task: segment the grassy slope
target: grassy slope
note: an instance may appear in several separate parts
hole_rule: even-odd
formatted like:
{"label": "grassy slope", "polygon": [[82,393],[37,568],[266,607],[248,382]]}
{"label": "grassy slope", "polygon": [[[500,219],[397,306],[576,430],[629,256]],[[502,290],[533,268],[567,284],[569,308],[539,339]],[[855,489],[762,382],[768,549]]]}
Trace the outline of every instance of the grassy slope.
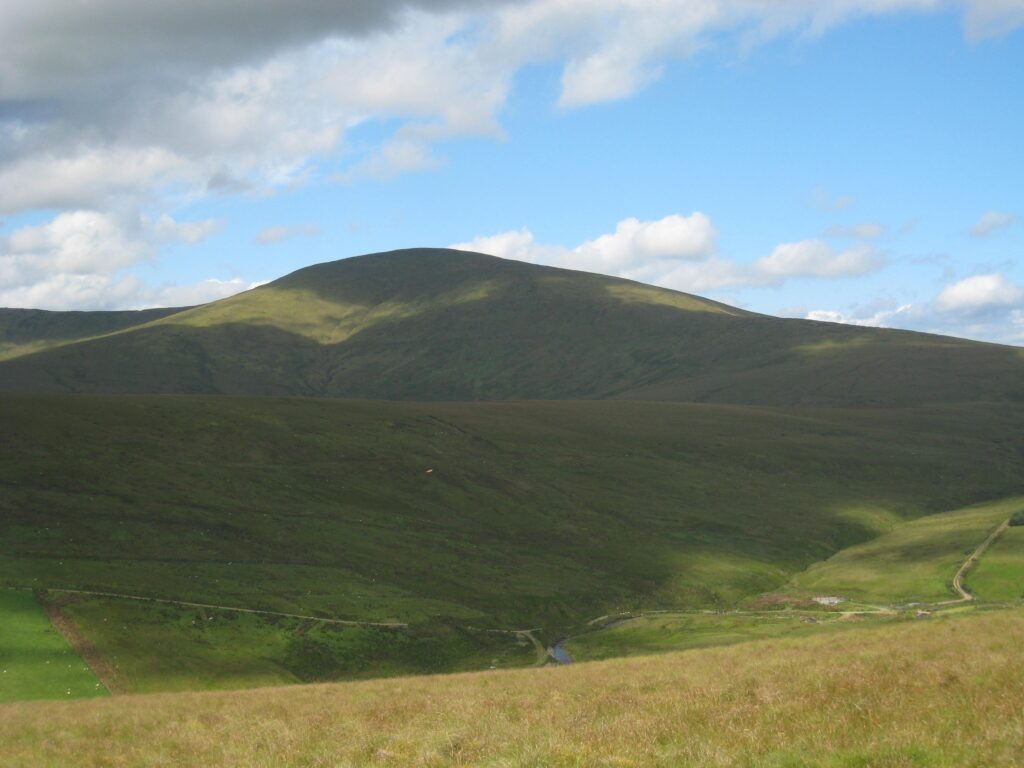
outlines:
{"label": "grassy slope", "polygon": [[[357,619],[409,621],[422,644],[410,657],[405,647],[373,656],[384,645],[331,635],[328,645],[365,647],[366,668],[383,673],[459,668],[468,659],[485,667],[492,657],[520,663],[515,646],[460,635],[457,657],[438,650],[465,626],[544,627],[549,639],[579,621],[619,609],[726,605],[783,584],[791,574],[898,521],[989,495],[1021,492],[1024,410],[1005,406],[965,406],[899,411],[797,411],[700,405],[606,402],[578,403],[402,404],[238,398],[8,396],[0,399],[0,418],[8,437],[0,446],[0,583],[32,587],[84,588]],[[190,674],[202,685],[218,685],[215,647],[228,636],[191,631],[195,611],[89,604],[67,607],[93,644],[118,658],[132,689],[152,688],[161,676],[173,687]],[[268,668],[280,679],[357,675],[354,655],[341,665],[326,660],[323,644],[304,646],[299,627],[278,627],[265,635],[276,650],[224,677],[259,681]],[[172,625],[181,665],[146,668],[155,633],[162,621]],[[133,616],[120,625],[103,622],[107,610]]]}
{"label": "grassy slope", "polygon": [[1023,669],[1018,654],[1024,643],[1024,615],[1018,610],[912,622],[798,639],[764,641],[728,647],[549,669],[299,687],[234,693],[159,695],[75,703],[22,704],[0,707],[0,734],[9,766],[201,764],[205,765],[488,766],[710,766],[872,768],[983,768],[1024,763]]}
{"label": "grassy slope", "polygon": [[33,699],[76,698],[101,696],[107,693],[86,665],[51,625],[46,613],[30,592],[23,592],[0,589],[0,703]]}
{"label": "grassy slope", "polygon": [[104,657],[107,684],[115,693],[247,688],[331,679],[355,679],[447,671],[526,666],[534,662],[536,656],[528,641],[505,634],[480,632],[438,624],[420,625],[407,630],[332,625],[293,619],[111,599],[71,599],[61,595],[62,613],[74,622],[83,638]]}
{"label": "grassy slope", "polygon": [[[1024,504],[1024,499],[1013,498],[997,502],[978,505],[909,522],[872,541],[843,550],[825,562],[814,565],[793,579],[793,586],[799,590],[819,594],[833,594],[866,601],[932,601],[957,598],[952,586],[953,576],[959,567],[988,534]],[[984,574],[995,569],[986,567],[986,561],[997,551],[993,549],[981,559]],[[978,598],[999,599],[994,595],[978,593]],[[974,574],[967,574],[967,584],[973,585]],[[1008,548],[998,550],[1014,559]]]}
{"label": "grassy slope", "polygon": [[75,311],[57,312],[41,310],[0,308],[0,360],[10,359],[75,342],[112,333],[160,319],[181,311],[181,308],[157,309],[134,311]]}
{"label": "grassy slope", "polygon": [[978,600],[1018,600],[1024,598],[1024,527],[1009,527],[984,555],[975,567],[967,574],[966,581],[968,587]]}
{"label": "grassy slope", "polygon": [[258,289],[105,337],[0,362],[0,389],[34,391],[289,394],[408,400],[627,398],[772,404],[851,405],[1024,399],[1024,350],[935,336],[759,316],[689,295],[621,280],[453,251],[421,249],[360,257],[306,268]]}
{"label": "grassy slope", "polygon": [[[575,661],[588,661],[731,644],[758,639],[811,635],[851,628],[855,623],[842,618],[841,614],[809,610],[754,613],[663,613],[641,616],[604,629],[572,637],[565,645]],[[893,621],[899,617],[887,615],[867,616],[861,620],[876,623]]]}

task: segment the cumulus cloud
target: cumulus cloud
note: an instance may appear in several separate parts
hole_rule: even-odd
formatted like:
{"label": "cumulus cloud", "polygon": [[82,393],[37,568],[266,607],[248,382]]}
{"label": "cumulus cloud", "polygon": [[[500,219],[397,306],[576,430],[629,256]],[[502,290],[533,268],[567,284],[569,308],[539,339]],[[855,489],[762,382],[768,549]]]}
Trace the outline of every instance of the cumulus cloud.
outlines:
{"label": "cumulus cloud", "polygon": [[946,285],[930,300],[917,303],[900,303],[890,300],[877,301],[843,310],[818,309],[804,313],[805,318],[857,325],[908,329],[1018,345],[1024,344],[1024,290],[999,272],[969,277]]}
{"label": "cumulus cloud", "polygon": [[207,280],[184,286],[171,284],[155,287],[146,284],[130,272],[131,268],[154,259],[160,243],[173,240],[195,244],[219,229],[220,222],[209,220],[180,222],[164,214],[152,222],[139,215],[114,215],[92,210],[76,210],[60,213],[47,223],[21,227],[0,238],[0,306],[54,309],[116,309],[191,304],[223,297],[251,287],[240,280]]}
{"label": "cumulus cloud", "polygon": [[862,307],[855,310],[846,312],[833,310],[813,310],[806,313],[805,318],[811,320],[872,327],[898,327],[902,321],[912,317],[917,313],[914,304],[897,304],[890,302],[875,302],[866,308]]}
{"label": "cumulus cloud", "polygon": [[62,213],[46,224],[20,228],[0,240],[0,286],[9,287],[24,286],[47,277],[61,274],[80,275],[110,272],[137,262],[151,253],[150,246],[138,235],[138,225],[119,223],[114,217],[95,211],[74,211]]}
{"label": "cumulus cloud", "polygon": [[972,236],[981,238],[986,237],[999,230],[1004,229],[1014,224],[1017,220],[1016,216],[1008,213],[997,211],[990,211],[983,214],[973,226],[970,231]]}
{"label": "cumulus cloud", "polygon": [[[11,213],[43,208],[72,208],[105,205],[121,195],[136,198],[173,183],[198,182],[202,174],[192,160],[162,147],[80,146],[62,146],[59,141],[49,146],[12,159],[5,164],[0,157],[0,211]],[[17,143],[11,143],[8,147],[17,150]]]}
{"label": "cumulus cloud", "polygon": [[211,279],[183,285],[170,283],[155,287],[148,285],[133,275],[89,274],[82,275],[62,273],[49,276],[30,285],[10,287],[0,286],[0,307],[28,307],[55,310],[117,310],[191,306],[221,299],[258,286],[259,282],[248,282],[235,278],[225,280]]}
{"label": "cumulus cloud", "polygon": [[197,244],[219,231],[223,228],[223,222],[213,219],[208,219],[196,221],[177,221],[167,214],[161,214],[154,224],[154,234],[159,240],[168,241],[178,241],[190,244]]}
{"label": "cumulus cloud", "polygon": [[318,235],[321,231],[314,225],[305,224],[293,226],[281,225],[268,227],[260,231],[256,237],[256,242],[261,245],[270,245],[278,243],[288,239],[300,237],[309,237]]}
{"label": "cumulus cloud", "polygon": [[1000,273],[994,273],[968,277],[945,287],[937,297],[935,303],[938,309],[947,312],[967,312],[971,313],[1014,306],[1024,304],[1024,291]]}
{"label": "cumulus cloud", "polygon": [[651,222],[629,217],[619,222],[614,232],[602,235],[571,248],[537,242],[532,232],[525,228],[477,238],[450,247],[486,253],[496,256],[647,281],[679,290],[702,292],[730,288],[778,285],[790,278],[840,278],[866,274],[882,267],[885,261],[867,245],[838,252],[823,241],[811,240],[781,244],[768,255],[748,264],[721,257],[716,246],[717,231],[708,216],[699,211],[686,216],[675,214]]}
{"label": "cumulus cloud", "polygon": [[459,6],[483,6],[487,3],[458,0],[376,0],[372,2],[323,2],[319,0],[181,0],[171,3],[141,3],[134,0],[106,0],[84,3],[73,0],[36,0],[31,3],[4,3],[0,8],[0,90],[10,98],[25,98],[77,89],[86,81],[189,74],[212,68],[222,68],[259,61],[282,49],[298,47],[335,35],[358,36],[393,26],[399,13],[412,6],[439,12]]}
{"label": "cumulus cloud", "polygon": [[[570,108],[629,96],[659,77],[666,63],[714,45],[745,45],[791,33],[816,35],[851,18],[895,12],[961,8],[974,35],[1019,24],[1021,0],[846,0],[824,3],[807,0],[598,0],[510,2],[479,0],[383,0],[373,3],[323,3],[316,0],[189,0],[160,4],[115,0],[86,3],[69,0],[0,4],[0,213],[45,208],[103,208],[111,197],[139,198],[179,190],[225,192],[287,186],[338,163],[344,147],[350,168],[329,168],[328,177],[379,178],[442,164],[430,145],[453,136],[501,136],[498,117],[518,70],[536,63],[552,63],[563,68],[560,104]],[[344,144],[348,130],[370,120],[395,128],[367,145]],[[831,208],[845,207],[847,199],[826,201]]]}
{"label": "cumulus cloud", "polygon": [[481,252],[501,257],[607,274],[638,277],[665,269],[679,261],[704,260],[714,253],[717,233],[708,216],[699,211],[687,216],[675,214],[651,221],[628,218],[619,222],[614,232],[599,236],[572,248],[537,243],[528,228],[483,237],[450,246],[457,249]]}
{"label": "cumulus cloud", "polygon": [[838,252],[823,240],[806,240],[797,242],[780,244],[768,256],[757,259],[753,270],[769,278],[776,278],[794,276],[817,277],[824,278],[860,275],[875,271],[882,266],[882,260],[871,247],[863,246]]}

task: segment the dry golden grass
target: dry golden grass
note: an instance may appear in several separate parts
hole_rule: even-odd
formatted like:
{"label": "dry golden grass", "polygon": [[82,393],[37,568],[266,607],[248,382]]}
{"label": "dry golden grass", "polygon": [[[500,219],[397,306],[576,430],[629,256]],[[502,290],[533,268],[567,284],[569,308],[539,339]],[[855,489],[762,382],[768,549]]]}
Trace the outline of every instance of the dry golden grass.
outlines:
{"label": "dry golden grass", "polygon": [[137,696],[83,702],[18,704],[0,707],[0,760],[6,766],[450,766],[987,766],[1024,765],[1024,610],[933,619],[789,641],[768,641],[723,648],[547,669],[216,693]]}

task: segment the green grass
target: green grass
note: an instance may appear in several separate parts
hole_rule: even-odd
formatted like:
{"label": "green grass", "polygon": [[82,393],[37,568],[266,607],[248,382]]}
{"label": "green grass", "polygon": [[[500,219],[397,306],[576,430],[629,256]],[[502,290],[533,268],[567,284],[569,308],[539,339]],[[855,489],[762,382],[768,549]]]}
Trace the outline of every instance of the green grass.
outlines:
{"label": "green grass", "polygon": [[986,552],[975,567],[967,574],[966,581],[968,587],[978,600],[998,601],[1017,600],[1024,598],[1024,527],[1011,526],[1002,535]]}
{"label": "green grass", "polygon": [[[1005,521],[1021,506],[1022,498],[1013,498],[996,502],[977,505],[909,522],[872,541],[845,549],[823,563],[814,565],[793,579],[792,585],[804,594],[835,595],[867,602],[938,601],[957,598],[952,588],[952,580],[959,567],[992,530]],[[998,572],[1013,578],[1014,552],[1008,550],[1005,556],[995,555],[996,550],[991,550],[982,557],[980,569],[987,590]],[[1003,565],[985,566],[993,554]],[[978,593],[978,597],[1000,599],[993,593]],[[974,573],[968,573],[966,580],[969,585],[974,585]]]}
{"label": "green grass", "polygon": [[509,635],[474,631],[441,623],[421,624],[409,630],[331,625],[314,621],[121,600],[61,596],[62,610],[93,648],[102,650],[111,687],[118,693],[228,689],[433,672],[524,666],[534,663],[535,654],[528,642]]}
{"label": "green grass", "polygon": [[180,309],[153,309],[137,311],[71,311],[59,312],[31,309],[16,309],[0,308],[0,360],[11,359],[68,344],[138,326],[181,311]]}
{"label": "green grass", "polygon": [[197,308],[132,319],[125,313],[47,315],[44,322],[20,317],[14,351],[3,352],[4,323],[0,314],[0,356],[20,355],[0,363],[0,388],[8,391],[51,392],[301,395],[404,400],[632,399],[827,406],[908,405],[937,402],[1024,401],[1024,350],[931,335],[757,315],[699,297],[614,278],[447,250],[415,249],[353,258],[309,267],[251,291]]}
{"label": "green grass", "polygon": [[[35,588],[85,589],[367,621],[408,621],[412,637],[434,638],[459,628],[540,628],[547,642],[595,616],[625,610],[727,607],[785,584],[792,575],[852,544],[870,539],[901,521],[1024,488],[1024,471],[1018,459],[1024,437],[1024,409],[1007,406],[969,406],[881,411],[805,410],[627,402],[415,404],[248,398],[4,396],[0,404],[6,439],[0,445],[0,584]],[[180,654],[179,670],[148,668],[162,614],[136,605],[120,636],[102,627],[107,607],[68,609],[98,652],[131,670],[132,690],[180,687],[191,677],[199,687],[257,683],[298,673],[282,664],[285,636],[254,626],[252,643],[232,640],[239,658],[229,670],[168,612],[165,659]],[[365,668],[347,662],[324,672],[329,677],[486,667],[496,654],[475,640],[453,646],[459,653],[407,657],[405,646],[381,644],[384,654],[363,650]]]}
{"label": "green grass", "polygon": [[865,623],[874,624],[891,622],[905,618],[894,614],[869,615],[845,618],[839,614],[816,611],[779,611],[762,613],[662,613],[629,619],[610,627],[571,637],[566,646],[575,661],[588,661],[731,644],[758,639],[797,637],[858,627]]}
{"label": "green grass", "polygon": [[24,700],[55,698],[74,699],[108,695],[106,691],[83,661],[52,626],[44,610],[30,592],[0,589],[0,703]]}

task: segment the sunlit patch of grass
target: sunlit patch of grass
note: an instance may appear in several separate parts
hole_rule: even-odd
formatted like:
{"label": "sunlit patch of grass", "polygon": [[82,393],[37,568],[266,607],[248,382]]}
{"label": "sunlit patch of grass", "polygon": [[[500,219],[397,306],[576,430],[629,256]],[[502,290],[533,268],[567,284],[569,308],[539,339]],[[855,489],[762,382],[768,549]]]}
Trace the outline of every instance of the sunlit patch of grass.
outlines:
{"label": "sunlit patch of grass", "polygon": [[871,601],[932,601],[956,598],[951,586],[956,570],[994,528],[1006,520],[1024,501],[1020,498],[1012,498],[922,518],[900,525],[887,534],[866,543],[845,549],[822,563],[813,565],[793,579],[792,585],[803,592],[842,596]]}
{"label": "sunlit patch of grass", "polygon": [[13,701],[50,698],[84,698],[108,695],[106,691],[86,664],[51,624],[44,610],[31,592],[0,589],[0,703]]}
{"label": "sunlit patch of grass", "polygon": [[6,764],[14,768],[74,765],[334,766],[477,766],[577,768],[584,766],[818,768],[961,768],[1020,765],[1024,760],[1024,665],[1019,664],[1019,650],[1024,644],[1024,614],[1020,610],[869,627],[808,637],[750,642],[728,647],[574,665],[566,668],[482,673],[222,693],[138,696],[71,704],[17,704],[0,708],[0,733]]}
{"label": "sunlit patch of grass", "polygon": [[689,312],[704,312],[739,316],[750,314],[745,311],[696,296],[662,289],[638,283],[616,282],[607,284],[606,290],[608,295],[624,303],[672,307]]}
{"label": "sunlit patch of grass", "polygon": [[984,554],[977,564],[968,574],[966,580],[968,587],[978,600],[1018,600],[1024,598],[1024,527],[1010,526],[1001,536]]}
{"label": "sunlit patch of grass", "polygon": [[878,535],[890,532],[905,521],[897,515],[890,509],[874,506],[857,505],[843,508],[836,512],[837,516],[861,528],[865,531]]}
{"label": "sunlit patch of grass", "polygon": [[269,285],[210,304],[194,308],[154,322],[149,326],[180,325],[203,328],[230,323],[269,326],[302,336],[323,344],[338,344],[379,323],[410,319],[430,311],[486,299],[496,287],[496,281],[484,281],[419,300],[388,300],[373,304],[340,301],[325,297],[311,288],[286,288]]}

